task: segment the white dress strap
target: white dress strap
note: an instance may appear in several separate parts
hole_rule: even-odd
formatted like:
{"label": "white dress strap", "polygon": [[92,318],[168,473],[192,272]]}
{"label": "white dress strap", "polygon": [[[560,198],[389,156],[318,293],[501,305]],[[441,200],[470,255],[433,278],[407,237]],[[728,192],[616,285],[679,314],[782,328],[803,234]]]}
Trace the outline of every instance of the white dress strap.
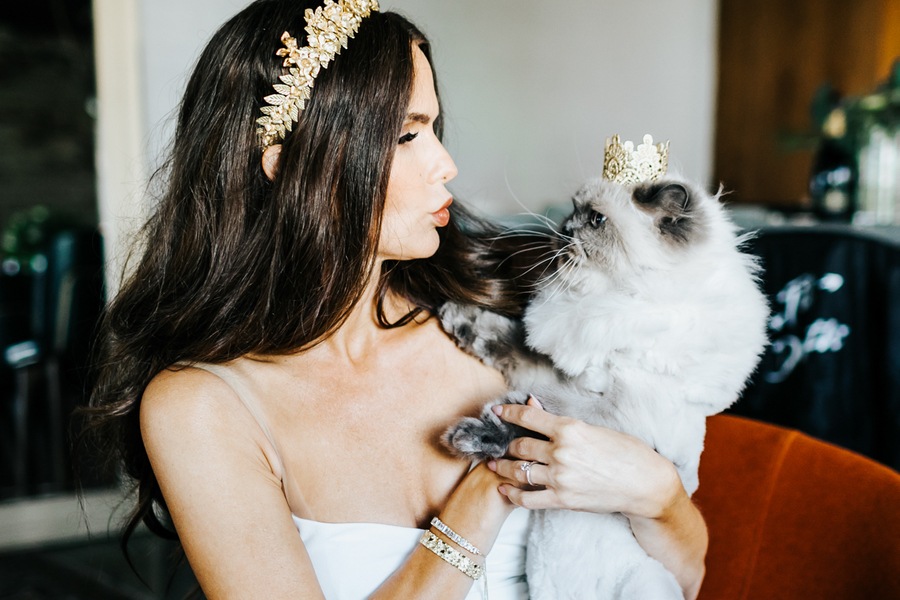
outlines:
{"label": "white dress strap", "polygon": [[259,405],[256,396],[248,387],[244,379],[232,369],[225,365],[206,363],[195,363],[190,366],[204,370],[216,376],[225,382],[235,393],[241,403],[257,423],[271,446],[274,455],[272,467],[275,474],[284,484],[285,474],[284,464],[281,458],[279,447],[269,427],[263,411]]}

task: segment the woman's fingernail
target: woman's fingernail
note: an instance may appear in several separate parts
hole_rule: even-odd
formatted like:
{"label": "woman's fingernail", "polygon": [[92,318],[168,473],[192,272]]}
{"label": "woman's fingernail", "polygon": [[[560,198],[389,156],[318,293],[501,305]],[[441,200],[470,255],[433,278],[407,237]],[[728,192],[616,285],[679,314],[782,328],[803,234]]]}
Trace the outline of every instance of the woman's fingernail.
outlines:
{"label": "woman's fingernail", "polygon": [[535,397],[535,396],[531,395],[529,397],[529,401],[533,403],[536,406],[541,409],[543,409],[543,407],[539,400]]}
{"label": "woman's fingernail", "polygon": [[507,496],[508,496],[506,485],[502,485],[498,487],[498,490],[502,495]]}
{"label": "woman's fingernail", "polygon": [[492,411],[498,416],[502,416],[502,406],[500,405],[496,405],[492,407]]}
{"label": "woman's fingernail", "polygon": [[496,461],[492,460],[487,463],[487,467],[492,471],[496,471]]}

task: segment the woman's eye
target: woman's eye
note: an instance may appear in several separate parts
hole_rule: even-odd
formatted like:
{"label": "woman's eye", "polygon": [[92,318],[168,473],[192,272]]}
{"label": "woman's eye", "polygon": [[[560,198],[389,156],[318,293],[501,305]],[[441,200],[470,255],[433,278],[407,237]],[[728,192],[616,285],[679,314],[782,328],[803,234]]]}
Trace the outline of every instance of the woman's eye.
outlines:
{"label": "woman's eye", "polygon": [[592,228],[596,229],[603,225],[608,218],[604,215],[596,211],[592,211],[589,218],[589,224]]}
{"label": "woman's eye", "polygon": [[401,145],[410,142],[415,139],[418,135],[418,133],[408,133],[406,134],[401,136],[398,143]]}

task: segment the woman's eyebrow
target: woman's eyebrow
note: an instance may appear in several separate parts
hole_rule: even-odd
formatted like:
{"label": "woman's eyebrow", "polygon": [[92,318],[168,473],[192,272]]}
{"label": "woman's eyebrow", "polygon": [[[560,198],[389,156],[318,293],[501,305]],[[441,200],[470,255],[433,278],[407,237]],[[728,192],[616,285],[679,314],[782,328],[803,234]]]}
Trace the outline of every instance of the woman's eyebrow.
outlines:
{"label": "woman's eyebrow", "polygon": [[418,123],[426,125],[430,123],[432,119],[429,115],[422,113],[417,113],[413,112],[408,114],[405,121],[407,123]]}

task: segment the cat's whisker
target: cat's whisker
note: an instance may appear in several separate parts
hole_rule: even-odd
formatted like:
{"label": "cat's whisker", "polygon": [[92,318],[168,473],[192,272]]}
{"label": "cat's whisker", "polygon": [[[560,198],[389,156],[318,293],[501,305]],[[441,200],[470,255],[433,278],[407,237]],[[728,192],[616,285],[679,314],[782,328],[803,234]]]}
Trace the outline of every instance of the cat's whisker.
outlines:
{"label": "cat's whisker", "polygon": [[[507,258],[509,258],[523,254],[525,254],[537,249],[544,247],[542,244],[535,244],[531,245],[527,245],[522,247],[518,250],[509,254]],[[537,263],[541,263],[549,259],[542,257],[537,260]],[[543,256],[545,256],[550,253],[545,252]]]}
{"label": "cat's whisker", "polygon": [[565,272],[570,265],[563,265],[555,272],[548,277],[543,284],[546,287],[552,290],[551,293],[547,299],[551,299],[557,295],[562,290],[567,288],[567,286],[561,284],[566,282]]}
{"label": "cat's whisker", "polygon": [[[528,269],[521,274],[526,275],[537,269],[542,267],[541,276],[543,276],[552,266],[556,261],[558,254],[555,253],[547,257],[538,261]],[[538,284],[537,282],[530,284],[535,288]]]}
{"label": "cat's whisker", "polygon": [[524,251],[531,251],[540,249],[544,249],[548,252],[553,251],[558,248],[558,244],[551,244],[548,242],[554,242],[558,241],[554,239],[544,240],[538,240],[532,239],[521,244],[517,248],[516,253]]}
{"label": "cat's whisker", "polygon": [[553,301],[556,297],[568,291],[570,286],[569,280],[561,273],[555,280],[552,284],[556,287],[551,294],[545,299],[544,303]]}
{"label": "cat's whisker", "polygon": [[548,253],[547,257],[542,260],[549,261],[554,261],[558,259],[562,255],[568,251],[568,248],[572,245],[571,244],[567,244]]}
{"label": "cat's whisker", "polygon": [[555,262],[558,258],[560,254],[561,250],[554,250],[556,251],[547,252],[539,259],[535,261],[534,266],[540,266],[549,263]]}
{"label": "cat's whisker", "polygon": [[523,203],[513,191],[509,180],[508,173],[504,171],[504,179],[508,191],[513,199],[525,212],[521,214],[537,219],[552,229],[555,229],[556,225],[548,216],[536,213]]}
{"label": "cat's whisker", "polygon": [[[562,262],[558,268],[547,281],[551,284],[555,280],[565,277],[566,272],[574,268],[574,265],[570,250],[578,242],[572,242],[563,247],[555,254],[554,259],[556,261]],[[568,254],[569,256],[565,261],[560,261],[560,257]]]}
{"label": "cat's whisker", "polygon": [[[515,252],[511,253],[500,261],[501,266],[502,265],[514,257],[519,255],[524,254],[531,252],[535,248],[542,246],[536,246],[532,248],[525,247],[520,249]],[[521,274],[523,275],[529,273],[537,266],[551,259],[541,258],[533,265]]]}
{"label": "cat's whisker", "polygon": [[522,216],[527,216],[538,220],[542,224],[552,230],[555,230],[558,226],[558,224],[545,214],[535,213],[530,211],[525,213],[518,213]]}
{"label": "cat's whisker", "polygon": [[[564,265],[554,271],[551,275],[532,284],[534,287],[538,288],[554,284],[554,280],[558,279],[563,276],[562,272],[566,265]],[[547,258],[542,261],[546,265],[542,274],[546,272],[549,267],[557,262],[560,256],[567,251],[568,245],[560,249]]]}
{"label": "cat's whisker", "polygon": [[[527,287],[536,288],[539,281],[544,279],[548,271],[552,269],[559,255],[560,250],[553,250],[544,253],[537,259],[525,270],[515,275],[515,277],[524,277],[539,269],[540,269],[539,275],[534,280],[527,284]],[[530,251],[527,249],[521,249],[507,257],[500,263],[502,264],[507,260],[519,254]]]}
{"label": "cat's whisker", "polygon": [[521,230],[511,229],[500,234],[486,239],[493,241],[497,241],[510,238],[523,237],[535,237],[553,240],[557,239],[558,235],[548,232],[523,229]]}
{"label": "cat's whisker", "polygon": [[554,236],[558,239],[564,240],[571,243],[577,241],[578,237],[577,239],[574,235],[568,235],[562,232],[561,229],[554,230]]}
{"label": "cat's whisker", "polygon": [[502,239],[520,237],[530,237],[551,240],[557,240],[561,238],[567,238],[570,236],[566,236],[553,229],[546,230],[529,228],[526,227],[522,229],[512,228],[491,239]]}
{"label": "cat's whisker", "polygon": [[511,230],[495,236],[483,238],[492,249],[495,243],[518,238],[528,238],[513,255],[519,254],[523,252],[530,252],[551,246],[556,246],[559,240],[555,235],[547,232],[539,232],[524,230]]}
{"label": "cat's whisker", "polygon": [[[530,240],[522,244],[516,251],[512,252],[501,261],[501,265],[518,256],[543,250],[527,269],[515,276],[522,277],[528,275],[536,270],[541,268],[540,278],[548,271],[560,253],[559,243],[573,240],[570,236],[562,235],[555,231],[544,231],[528,229],[521,229],[511,228],[495,236],[485,239],[493,243],[502,240],[520,238],[531,238]],[[547,243],[552,241],[552,246]],[[529,286],[535,286],[532,282]]]}

